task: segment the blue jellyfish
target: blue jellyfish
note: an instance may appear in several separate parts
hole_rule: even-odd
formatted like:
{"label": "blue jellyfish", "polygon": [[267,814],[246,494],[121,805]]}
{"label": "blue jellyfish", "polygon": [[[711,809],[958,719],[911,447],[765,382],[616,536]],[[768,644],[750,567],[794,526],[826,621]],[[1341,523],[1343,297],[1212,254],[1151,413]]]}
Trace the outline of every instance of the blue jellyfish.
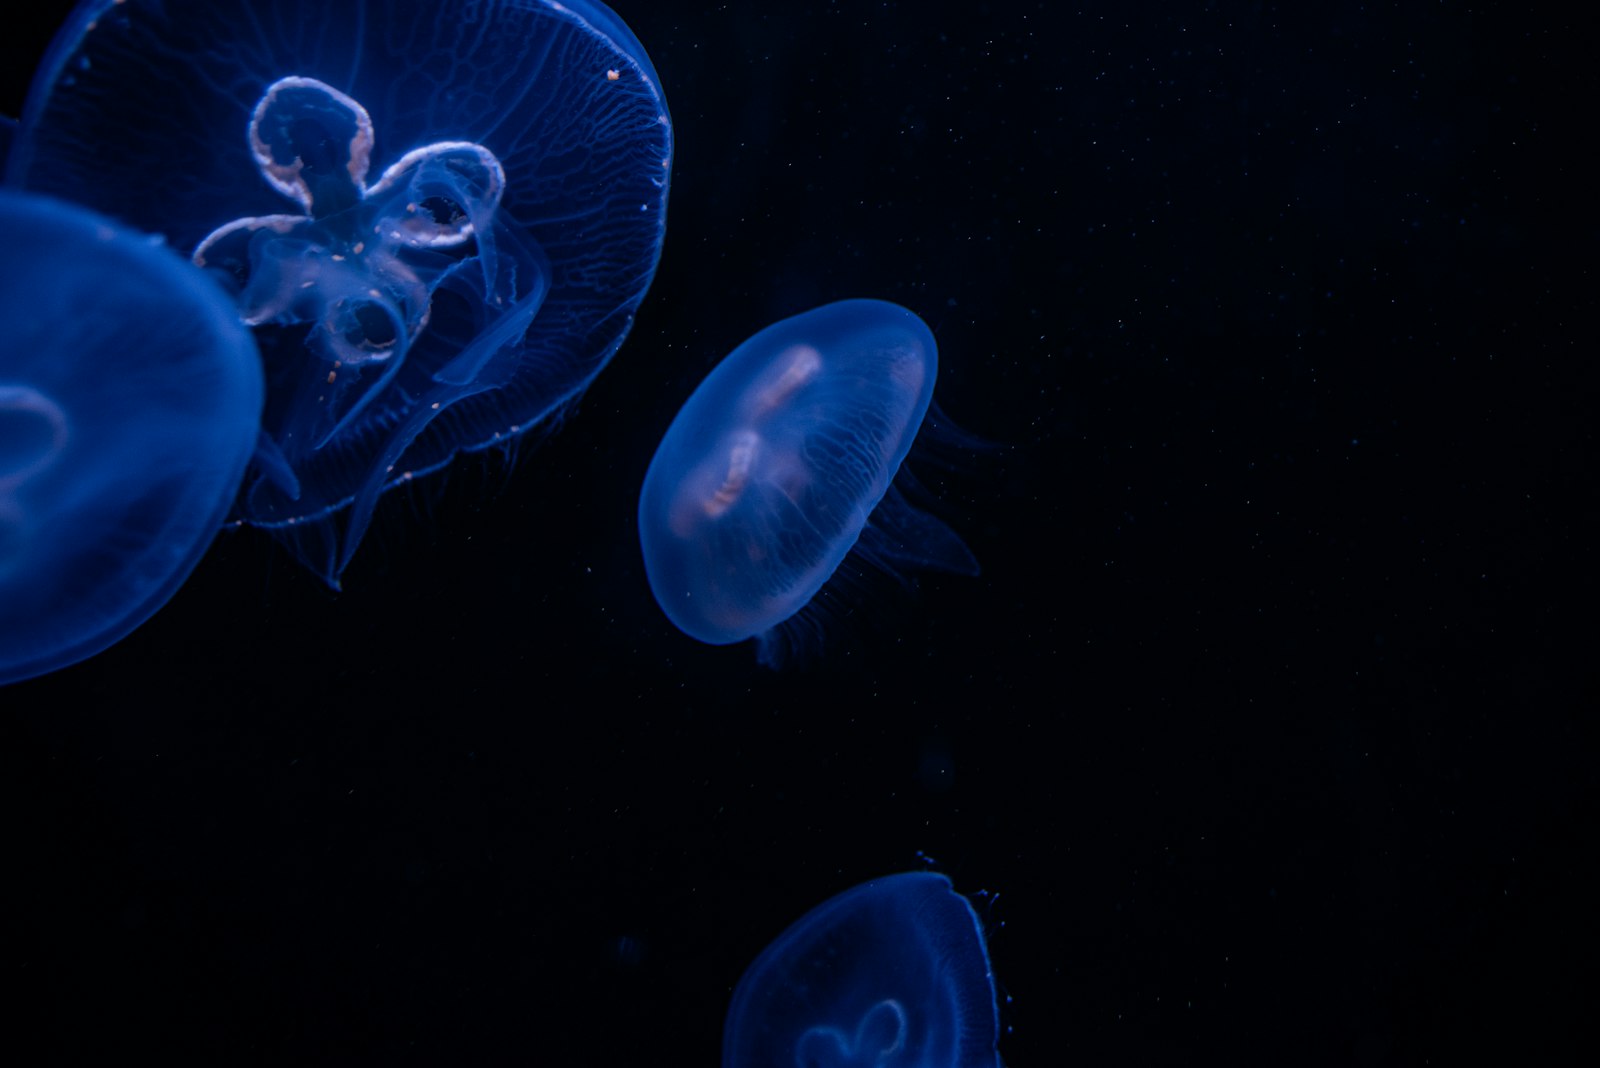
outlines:
{"label": "blue jellyfish", "polygon": [[270,529],[308,566],[336,588],[383,492],[446,465],[458,452],[505,447],[531,428],[553,424],[621,345],[656,268],[664,231],[673,135],[657,76],[641,45],[616,14],[590,0],[138,0],[84,0],[56,39],[30,90],[7,179],[83,203],[166,239],[226,285],[260,346],[268,398],[252,465],[229,519]]}
{"label": "blue jellyfish", "polygon": [[926,325],[908,309],[878,300],[847,300],[824,306],[769,326],[741,344],[696,389],[669,427],[646,473],[639,505],[639,530],[649,584],[661,608],[683,632],[709,644],[727,644],[757,636],[762,663],[774,664],[783,648],[776,629],[810,602],[855,546],[879,563],[974,574],[978,565],[949,527],[912,508],[891,485],[925,418],[936,379],[936,344]]}
{"label": "blue jellyfish", "polygon": [[838,895],[811,910],[764,950],[739,981],[729,1010],[724,1035],[722,1068],[998,1068],[998,1017],[993,979],[980,923],[966,899],[954,891],[948,878],[932,872],[912,872],[870,881]]}
{"label": "blue jellyfish", "polygon": [[0,330],[0,685],[67,666],[102,651],[145,621],[171,597],[211,542],[240,485],[255,442],[264,391],[254,342],[221,286],[170,250],[86,210],[34,195],[0,190]]}

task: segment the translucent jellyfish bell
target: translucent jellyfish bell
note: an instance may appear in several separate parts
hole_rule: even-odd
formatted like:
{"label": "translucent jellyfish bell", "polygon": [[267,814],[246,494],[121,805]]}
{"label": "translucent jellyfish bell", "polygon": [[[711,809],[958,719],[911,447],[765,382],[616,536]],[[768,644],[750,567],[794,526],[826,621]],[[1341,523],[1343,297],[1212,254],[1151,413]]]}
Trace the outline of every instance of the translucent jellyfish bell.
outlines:
{"label": "translucent jellyfish bell", "polygon": [[446,0],[85,0],[55,41],[33,84],[7,171],[10,182],[47,190],[159,234],[226,284],[260,345],[267,386],[261,437],[231,520],[269,528],[310,567],[336,586],[384,491],[446,465],[455,454],[508,443],[570,405],[619,348],[655,270],[664,230],[673,135],[658,78],[641,45],[617,16],[593,0],[480,3]]}
{"label": "translucent jellyfish bell", "polygon": [[637,516],[650,589],[667,615],[685,634],[715,645],[758,637],[762,662],[773,664],[778,657],[777,628],[807,605],[854,548],[869,541],[871,556],[888,566],[976,574],[978,564],[950,528],[907,503],[891,486],[929,410],[937,372],[937,350],[932,334],[918,317],[903,307],[879,300],[849,300],[827,305],[769,326],[740,345],[711,372],[684,405],[664,436],[645,477]]}
{"label": "translucent jellyfish bell", "polygon": [[795,922],[762,953],[741,978],[730,1005],[724,1033],[722,1068],[999,1068],[997,1008],[987,949],[977,916],[944,876],[928,872],[913,872],[869,881],[826,901]]}
{"label": "translucent jellyfish bell", "polygon": [[171,597],[208,547],[239,487],[256,435],[262,400],[260,363],[251,337],[217,283],[170,250],[86,210],[41,197],[0,190],[0,394],[0,683],[13,682],[69,665],[100,652],[140,625]]}

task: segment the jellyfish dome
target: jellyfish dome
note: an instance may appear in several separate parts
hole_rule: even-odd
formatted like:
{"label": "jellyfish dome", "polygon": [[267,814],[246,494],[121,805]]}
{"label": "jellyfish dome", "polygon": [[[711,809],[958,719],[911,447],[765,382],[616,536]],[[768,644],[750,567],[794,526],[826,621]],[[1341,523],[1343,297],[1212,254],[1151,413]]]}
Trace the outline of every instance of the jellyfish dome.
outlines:
{"label": "jellyfish dome", "polygon": [[913,872],[870,881],[831,898],[799,919],[762,952],[740,980],[730,1005],[724,1032],[722,1068],[998,1068],[998,1017],[993,979],[983,932],[971,907],[942,874]]}
{"label": "jellyfish dome", "polygon": [[[883,501],[892,506],[896,540],[883,548],[899,561],[969,574],[977,570],[971,556],[949,528],[907,506],[890,487],[921,426],[933,394],[937,368],[936,342],[921,319],[903,307],[879,300],[847,300],[824,306],[769,326],[740,345],[707,376],[671,423],[648,469],[641,493],[638,522],[647,575],[653,594],[669,618],[686,634],[710,644],[727,644],[767,634],[807,605],[856,544]],[[773,662],[764,641],[762,662]]]}
{"label": "jellyfish dome", "polygon": [[52,191],[164,238],[226,285],[260,347],[267,390],[260,440],[230,520],[269,528],[311,568],[336,587],[384,491],[444,466],[458,453],[507,444],[567,408],[618,350],[655,271],[664,231],[673,135],[658,77],[640,44],[615,13],[590,0],[84,0],[53,44],[30,91],[8,166],[9,183]]}
{"label": "jellyfish dome", "polygon": [[255,441],[263,394],[259,360],[250,334],[217,283],[166,247],[87,211],[42,197],[0,190],[0,228],[8,238],[0,252],[0,685],[64,667],[100,652],[144,622],[174,594],[209,545],[238,489]]}

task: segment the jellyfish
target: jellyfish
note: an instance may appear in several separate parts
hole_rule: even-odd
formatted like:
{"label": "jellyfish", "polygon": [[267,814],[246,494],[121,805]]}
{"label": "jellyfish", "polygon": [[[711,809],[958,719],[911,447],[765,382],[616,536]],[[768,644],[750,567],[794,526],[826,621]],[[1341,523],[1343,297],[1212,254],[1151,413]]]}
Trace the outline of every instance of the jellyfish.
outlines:
{"label": "jellyfish", "polygon": [[0,522],[0,685],[36,676],[91,657],[125,636],[159,609],[185,580],[217,532],[237,492],[255,443],[264,386],[255,345],[222,287],[173,251],[87,210],[30,194],[0,190],[0,229],[8,238],[0,252]]}
{"label": "jellyfish", "polygon": [[879,300],[844,300],[769,325],[741,344],[706,377],[671,423],[647,470],[639,503],[638,524],[649,586],[665,614],[687,635],[709,644],[728,644],[756,637],[761,662],[776,666],[786,647],[778,629],[809,603],[854,547],[888,568],[924,568],[975,575],[978,565],[957,536],[944,523],[912,507],[892,485],[928,411],[936,375],[936,344],[923,320],[903,307]]}
{"label": "jellyfish", "polygon": [[913,872],[873,880],[841,893],[811,910],[764,950],[739,981],[729,1009],[724,1034],[722,1068],[999,1068],[997,1000],[984,937],[974,910],[942,874]]}
{"label": "jellyfish", "polygon": [[53,43],[29,93],[6,176],[11,184],[50,190],[164,238],[225,285],[259,345],[268,392],[250,468],[227,521],[266,528],[336,589],[384,492],[444,467],[459,453],[502,447],[559,419],[621,346],[654,273],[664,234],[673,133],[658,78],[641,44],[613,12],[593,0],[277,0],[84,0]]}

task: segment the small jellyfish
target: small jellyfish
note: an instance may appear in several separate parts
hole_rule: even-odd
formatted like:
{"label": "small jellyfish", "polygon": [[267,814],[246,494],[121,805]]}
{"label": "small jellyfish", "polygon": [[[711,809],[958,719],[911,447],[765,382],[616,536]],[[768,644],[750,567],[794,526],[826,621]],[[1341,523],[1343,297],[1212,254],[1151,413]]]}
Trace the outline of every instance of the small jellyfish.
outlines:
{"label": "small jellyfish", "polygon": [[954,891],[947,877],[932,872],[912,872],[870,881],[840,894],[811,910],[765,949],[740,980],[730,1005],[724,1033],[722,1068],[998,1068],[998,1016],[993,979],[981,925],[966,899]]}
{"label": "small jellyfish", "polygon": [[929,410],[937,371],[936,343],[923,321],[903,307],[874,299],[836,302],[771,325],[741,344],[708,375],[675,417],[647,470],[639,506],[639,530],[649,584],[663,611],[683,632],[709,644],[728,644],[756,636],[762,663],[774,664],[782,652],[776,629],[810,602],[855,546],[886,567],[931,568],[962,574],[976,574],[977,565],[964,545],[947,526],[910,506],[891,486]]}
{"label": "small jellyfish", "polygon": [[100,652],[144,622],[173,595],[210,544],[238,489],[255,441],[263,399],[260,362],[252,339],[216,281],[159,243],[79,208],[38,196],[0,190],[0,230],[8,239],[0,250],[0,685],[64,667]]}
{"label": "small jellyfish", "polygon": [[33,81],[8,167],[7,181],[74,200],[166,239],[228,287],[261,349],[267,391],[258,450],[229,520],[268,529],[305,564],[337,588],[384,492],[444,467],[459,453],[509,445],[570,407],[622,344],[656,268],[664,232],[673,134],[659,80],[642,46],[615,13],[593,0],[273,0],[85,0],[57,37]]}

